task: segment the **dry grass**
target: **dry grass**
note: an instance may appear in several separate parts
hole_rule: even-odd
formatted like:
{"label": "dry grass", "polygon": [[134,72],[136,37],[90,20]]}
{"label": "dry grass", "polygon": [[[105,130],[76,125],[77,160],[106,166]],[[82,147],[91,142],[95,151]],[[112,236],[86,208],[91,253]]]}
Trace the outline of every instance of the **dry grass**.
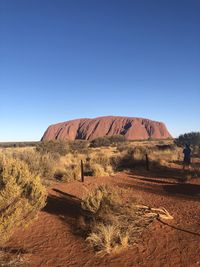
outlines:
{"label": "dry grass", "polygon": [[117,171],[125,170],[126,169],[145,168],[145,158],[147,153],[148,155],[150,169],[152,166],[157,167],[161,166],[170,167],[171,163],[175,161],[180,161],[182,158],[182,149],[177,147],[172,144],[172,141],[161,141],[145,141],[141,142],[123,142],[110,147],[94,148],[86,147],[84,151],[72,150],[65,155],[62,156],[56,153],[39,153],[34,147],[26,148],[14,148],[2,149],[2,154],[12,154],[14,157],[24,161],[28,164],[30,171],[40,175],[44,183],[44,184],[54,178],[60,181],[65,181],[80,180],[80,161],[82,160],[84,164],[85,175],[99,176],[107,176],[112,175]]}
{"label": "dry grass", "polygon": [[41,177],[42,181],[44,181],[48,179],[52,179],[54,175],[56,168],[57,163],[58,165],[59,159],[60,158],[54,158],[50,153],[46,154],[41,154],[37,152],[34,148],[11,148],[13,149],[8,148],[1,152],[0,151],[0,155],[5,156],[9,156],[15,159],[18,159],[24,162],[28,165],[29,170],[36,175],[38,175]]}
{"label": "dry grass", "polygon": [[13,253],[12,251],[7,250],[3,250],[1,251],[0,252],[0,266],[3,267],[13,267],[24,266],[28,267],[29,265],[29,255],[27,254],[22,253],[20,250]]}
{"label": "dry grass", "polygon": [[139,205],[138,204],[133,197],[129,197],[129,203],[125,202],[127,194],[126,190],[123,190],[117,187],[114,189],[107,186],[100,186],[87,194],[82,201],[82,208],[86,211],[84,219],[86,223],[82,223],[82,229],[87,235],[86,241],[98,252],[96,253],[103,255],[107,253],[114,253],[119,251],[139,242],[139,238],[146,227],[157,218],[168,219],[172,219],[172,216],[163,208],[157,209]]}
{"label": "dry grass", "polygon": [[101,224],[97,224],[93,231],[86,239],[89,243],[92,246],[98,251],[102,254],[106,253],[117,252],[124,248],[128,247],[128,235],[122,236],[118,226],[114,225],[106,225],[99,223]]}
{"label": "dry grass", "polygon": [[155,149],[150,150],[148,154],[149,154],[149,159],[155,162],[157,162],[161,165],[167,165],[171,163],[171,162],[180,161],[182,158],[182,149],[177,147],[172,148],[174,149],[167,149],[163,150]]}

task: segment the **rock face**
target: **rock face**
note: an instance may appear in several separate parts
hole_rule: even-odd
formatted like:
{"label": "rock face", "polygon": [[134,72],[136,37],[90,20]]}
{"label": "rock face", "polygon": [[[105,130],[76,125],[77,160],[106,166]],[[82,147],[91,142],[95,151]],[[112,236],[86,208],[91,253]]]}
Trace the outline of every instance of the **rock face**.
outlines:
{"label": "rock face", "polygon": [[98,137],[107,136],[118,135],[120,134],[125,136],[127,140],[142,140],[150,138],[163,139],[172,138],[166,127],[164,123],[142,118],[128,117],[108,116],[91,119],[78,119],[60,123],[49,126],[45,132],[41,140],[74,140],[78,139],[85,140],[92,140]]}

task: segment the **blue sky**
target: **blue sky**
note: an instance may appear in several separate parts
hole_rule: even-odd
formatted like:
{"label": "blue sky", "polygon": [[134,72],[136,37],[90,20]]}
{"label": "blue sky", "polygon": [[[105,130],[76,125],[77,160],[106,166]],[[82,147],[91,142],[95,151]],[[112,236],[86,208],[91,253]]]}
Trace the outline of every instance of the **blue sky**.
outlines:
{"label": "blue sky", "polygon": [[82,117],[93,117],[105,115],[136,116],[165,122],[173,136],[192,131],[200,131],[200,0],[192,0],[93,0],[0,0],[0,126],[0,141],[10,141],[39,140],[47,126],[54,123]]}

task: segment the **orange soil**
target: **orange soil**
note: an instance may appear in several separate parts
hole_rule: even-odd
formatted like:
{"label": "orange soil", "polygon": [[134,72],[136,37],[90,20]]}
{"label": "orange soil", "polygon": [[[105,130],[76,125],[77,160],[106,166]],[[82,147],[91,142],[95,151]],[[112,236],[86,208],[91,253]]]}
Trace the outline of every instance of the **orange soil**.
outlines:
{"label": "orange soil", "polygon": [[[134,172],[130,174],[120,173],[113,177],[104,177],[98,178],[90,177],[86,178],[84,183],[76,182],[66,183],[54,183],[49,190],[49,196],[47,205],[30,227],[24,230],[20,229],[17,231],[6,245],[10,248],[15,249],[22,249],[30,254],[30,264],[24,266],[43,267],[66,267],[70,266],[82,267],[108,266],[117,267],[135,267],[139,266],[144,267],[191,267],[200,266],[200,178],[193,179],[184,184],[179,182],[176,173],[158,173],[146,172],[140,173]],[[166,208],[174,218],[174,220],[161,222],[156,220],[143,234],[139,245],[130,248],[118,254],[101,257],[97,256],[94,252],[78,234],[76,230],[76,225],[80,212],[80,203],[79,199],[90,189],[101,184],[108,184],[114,186],[118,186],[129,189],[130,194],[134,195],[139,199],[141,203],[153,207],[158,207],[162,206]]]}

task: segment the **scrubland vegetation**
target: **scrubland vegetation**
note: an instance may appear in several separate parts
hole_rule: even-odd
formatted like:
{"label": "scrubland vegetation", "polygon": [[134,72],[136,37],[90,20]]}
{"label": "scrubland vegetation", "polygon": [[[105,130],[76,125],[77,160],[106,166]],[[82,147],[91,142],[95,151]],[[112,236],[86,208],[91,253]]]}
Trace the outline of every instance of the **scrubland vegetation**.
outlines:
{"label": "scrubland vegetation", "polygon": [[[82,160],[84,164],[84,176],[104,176],[113,175],[117,172],[127,170],[138,169],[146,169],[148,160],[148,168],[152,169],[161,168],[171,168],[174,162],[182,162],[182,149],[181,145],[186,142],[191,144],[195,155],[199,156],[199,133],[191,133],[180,136],[177,140],[140,141],[131,142],[124,140],[123,136],[104,137],[96,139],[90,142],[86,141],[53,141],[39,142],[27,147],[22,146],[17,147],[13,146],[9,147],[2,146],[0,150],[0,228],[1,244],[3,244],[10,236],[15,228],[19,226],[26,226],[37,214],[45,205],[47,196],[45,187],[52,181],[69,182],[75,180],[80,180],[80,161]],[[129,203],[122,203],[122,195],[127,193],[123,190],[118,188],[114,190],[106,187],[100,187],[89,193],[82,201],[82,207],[85,212],[83,230],[87,236],[87,241],[98,251],[102,253],[108,253],[119,250],[128,246],[137,241],[140,234],[147,225],[155,218],[155,214],[151,216],[147,215],[147,210],[139,207],[133,198]]]}
{"label": "scrubland vegetation", "polygon": [[[31,172],[42,177],[43,182],[50,179],[54,179],[62,181],[69,181],[80,178],[80,160],[83,160],[85,175],[100,176],[109,175],[124,169],[145,167],[146,155],[148,156],[150,169],[153,166],[170,166],[171,163],[182,160],[182,150],[181,146],[185,143],[189,143],[193,145],[192,149],[195,154],[199,155],[200,133],[189,133],[180,136],[175,141],[171,140],[163,140],[157,141],[153,140],[143,141],[126,141],[123,136],[100,137],[93,140],[91,142],[78,140],[74,141],[48,141],[33,143],[31,143],[31,147],[23,147],[24,143],[15,148],[2,148],[2,153],[11,155],[15,158],[22,160],[27,164]],[[11,143],[11,147],[13,147],[13,143]]]}
{"label": "scrubland vegetation", "polygon": [[145,217],[145,213],[141,209],[137,208],[136,202],[134,198],[130,200],[129,204],[122,202],[123,196],[121,196],[127,192],[119,188],[114,189],[109,187],[104,186],[100,186],[89,193],[83,199],[81,204],[83,209],[88,212],[84,216],[84,224],[82,224],[82,230],[86,232],[87,236],[86,240],[87,240],[92,247],[97,251],[102,254],[106,253],[117,252],[126,247],[136,242],[140,234],[148,224],[152,221],[153,217]]}
{"label": "scrubland vegetation", "polygon": [[[169,213],[164,209],[156,209],[141,205],[137,201],[133,196],[131,198],[127,189],[123,189],[118,187],[113,188],[106,186],[99,186],[85,196],[81,203],[82,207],[86,212],[84,215],[81,227],[83,231],[87,236],[86,241],[96,250],[98,254],[104,255],[106,253],[116,253],[129,246],[139,242],[139,238],[143,231],[159,216],[168,219],[173,219]],[[129,197],[129,201],[127,202],[125,197],[128,193]]]}
{"label": "scrubland vegetation", "polygon": [[0,244],[4,243],[9,237],[17,226],[23,226],[29,223],[35,216],[40,209],[44,207],[46,199],[46,191],[45,187],[41,184],[39,176],[35,175],[36,174],[30,172],[27,164],[23,161],[8,155],[0,155],[0,235],[1,237]]}
{"label": "scrubland vegetation", "polygon": [[[18,159],[24,162],[28,165],[30,172],[41,177],[44,184],[53,179],[60,181],[65,181],[80,180],[80,161],[82,160],[84,164],[84,174],[92,176],[102,176],[111,175],[119,171],[126,169],[141,168],[145,168],[146,155],[148,155],[150,169],[153,165],[168,165],[174,161],[180,160],[182,156],[181,148],[179,148],[170,141],[165,144],[159,144],[159,142],[151,142],[147,145],[144,145],[140,142],[136,143],[123,141],[123,143],[120,138],[114,137],[109,146],[106,146],[94,147],[94,142],[89,143],[82,141],[69,142],[65,141],[52,141],[39,143],[36,147],[20,148],[12,148],[3,149],[1,153],[8,156]],[[107,137],[106,140],[110,140]]]}
{"label": "scrubland vegetation", "polygon": [[[35,218],[39,210],[41,210],[45,205],[47,197],[46,188],[41,184],[40,177],[30,170],[28,164],[24,161],[18,158],[11,154],[4,153],[0,153],[0,238],[0,245],[2,246],[9,238],[17,227],[25,227],[29,225],[31,221]],[[11,266],[13,267],[18,265],[24,263],[25,259],[19,252],[14,253],[3,249],[0,252],[0,266]]]}

